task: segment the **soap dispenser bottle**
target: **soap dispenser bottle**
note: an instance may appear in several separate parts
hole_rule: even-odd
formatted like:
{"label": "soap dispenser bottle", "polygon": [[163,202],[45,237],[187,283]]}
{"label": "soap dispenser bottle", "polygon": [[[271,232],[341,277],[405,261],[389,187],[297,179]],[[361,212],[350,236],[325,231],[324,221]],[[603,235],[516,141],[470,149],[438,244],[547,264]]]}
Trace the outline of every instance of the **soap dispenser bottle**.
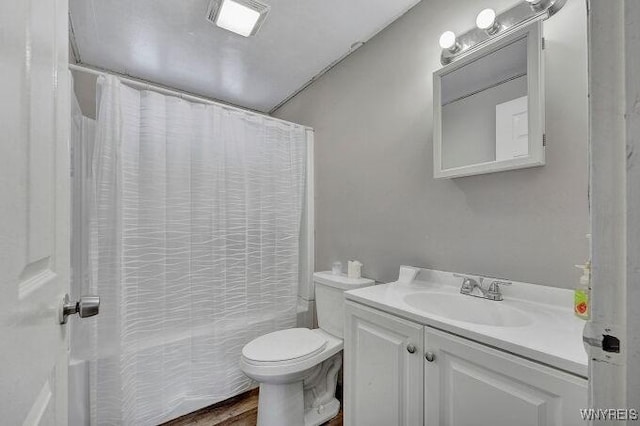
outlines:
{"label": "soap dispenser bottle", "polygon": [[591,262],[587,261],[584,265],[574,265],[583,271],[583,275],[580,277],[579,284],[574,293],[574,312],[579,318],[588,320],[590,316],[590,293],[591,271]]}

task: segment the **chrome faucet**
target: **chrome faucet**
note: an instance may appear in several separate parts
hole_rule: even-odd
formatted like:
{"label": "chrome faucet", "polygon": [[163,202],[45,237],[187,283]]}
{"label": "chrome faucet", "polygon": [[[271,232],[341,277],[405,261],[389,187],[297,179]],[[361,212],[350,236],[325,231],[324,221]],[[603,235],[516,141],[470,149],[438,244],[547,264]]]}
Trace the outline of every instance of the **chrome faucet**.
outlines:
{"label": "chrome faucet", "polygon": [[[500,286],[506,286],[511,285],[511,282],[500,280],[492,280],[487,289],[483,288],[484,277],[473,278],[469,276],[458,274],[452,274],[456,277],[463,278],[462,287],[461,285],[460,293],[466,295],[482,298],[495,301],[499,301],[504,300],[501,291]],[[480,294],[473,294],[476,288],[478,289]]]}

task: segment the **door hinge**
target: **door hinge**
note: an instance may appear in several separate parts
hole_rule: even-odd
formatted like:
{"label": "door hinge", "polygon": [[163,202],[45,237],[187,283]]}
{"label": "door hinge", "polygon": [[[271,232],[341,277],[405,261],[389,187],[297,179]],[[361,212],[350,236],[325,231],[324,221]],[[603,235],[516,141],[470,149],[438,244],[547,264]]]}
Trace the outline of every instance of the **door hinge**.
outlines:
{"label": "door hinge", "polygon": [[543,37],[542,36],[541,43],[541,49],[544,50],[546,46],[545,38]]}
{"label": "door hinge", "polygon": [[542,140],[543,147],[546,147],[546,134],[543,133]]}

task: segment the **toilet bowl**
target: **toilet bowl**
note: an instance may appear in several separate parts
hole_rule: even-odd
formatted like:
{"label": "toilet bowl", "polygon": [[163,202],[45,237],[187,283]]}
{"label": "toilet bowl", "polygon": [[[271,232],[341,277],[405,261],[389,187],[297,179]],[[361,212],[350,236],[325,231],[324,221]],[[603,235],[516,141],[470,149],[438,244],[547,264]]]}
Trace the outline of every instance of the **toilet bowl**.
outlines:
{"label": "toilet bowl", "polygon": [[316,272],[314,276],[318,329],[296,328],[277,331],[258,337],[243,347],[240,364],[241,369],[247,376],[260,383],[260,389],[258,407],[258,426],[317,426],[338,415],[340,405],[335,396],[338,374],[342,364],[342,354],[344,330],[344,291],[365,287],[374,284],[373,280],[361,278],[351,279],[343,275],[334,275],[329,272]]}

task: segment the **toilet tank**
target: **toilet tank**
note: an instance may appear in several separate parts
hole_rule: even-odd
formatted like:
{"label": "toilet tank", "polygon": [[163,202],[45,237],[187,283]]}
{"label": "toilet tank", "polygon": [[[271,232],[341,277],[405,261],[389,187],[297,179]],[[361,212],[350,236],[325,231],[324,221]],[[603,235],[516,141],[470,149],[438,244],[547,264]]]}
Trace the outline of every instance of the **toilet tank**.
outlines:
{"label": "toilet tank", "polygon": [[335,275],[331,272],[314,272],[315,295],[316,307],[319,328],[339,338],[344,338],[344,292],[373,285],[375,280],[364,278],[348,278],[345,274]]}

